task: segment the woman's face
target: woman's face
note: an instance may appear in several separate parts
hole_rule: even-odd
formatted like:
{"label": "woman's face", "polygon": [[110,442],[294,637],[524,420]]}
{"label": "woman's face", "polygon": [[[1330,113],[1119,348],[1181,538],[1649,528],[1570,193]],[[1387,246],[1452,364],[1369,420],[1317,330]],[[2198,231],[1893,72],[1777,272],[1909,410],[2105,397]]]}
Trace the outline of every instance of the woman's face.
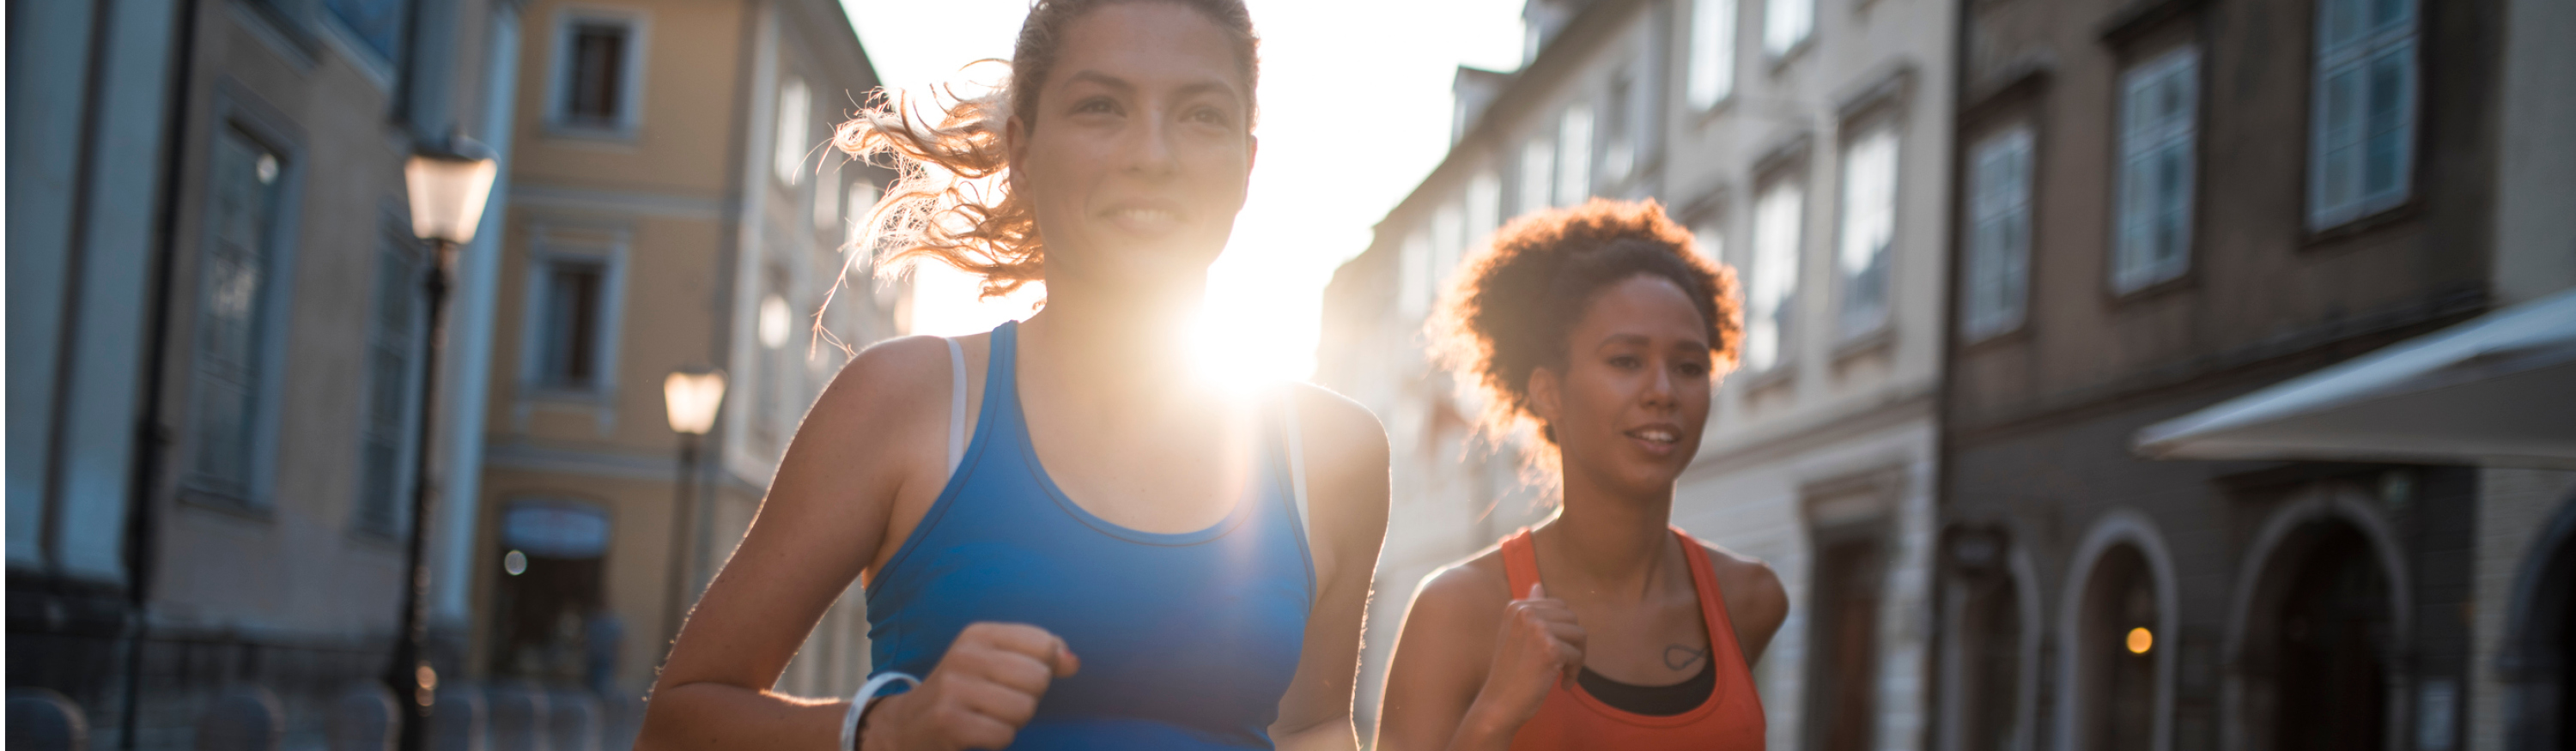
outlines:
{"label": "woman's face", "polygon": [[1554,431],[1569,484],[1579,479],[1618,493],[1666,493],[1695,456],[1710,407],[1714,374],[1705,321],[1680,286],[1661,276],[1635,275],[1597,291],[1570,334],[1568,357],[1563,368],[1540,368],[1531,377],[1532,408]]}
{"label": "woman's face", "polygon": [[1252,94],[1237,61],[1239,52],[1226,32],[1197,11],[1165,2],[1133,2],[1098,8],[1067,25],[1054,67],[1042,83],[1033,112],[1015,114],[1011,124],[1012,188],[1031,202],[1046,249],[1046,271],[1052,287],[1083,280],[1120,285],[1200,280],[1224,247],[1245,197],[1256,144],[1248,129]]}

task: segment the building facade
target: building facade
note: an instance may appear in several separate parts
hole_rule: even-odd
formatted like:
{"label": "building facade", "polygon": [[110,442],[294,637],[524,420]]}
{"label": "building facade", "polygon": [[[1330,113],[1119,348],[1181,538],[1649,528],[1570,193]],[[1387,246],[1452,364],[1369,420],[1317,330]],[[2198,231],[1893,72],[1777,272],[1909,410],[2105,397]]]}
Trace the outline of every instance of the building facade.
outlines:
{"label": "building facade", "polygon": [[[650,686],[686,609],[746,530],[798,420],[852,349],[893,335],[899,288],[881,288],[843,252],[852,220],[872,204],[891,173],[846,161],[824,145],[832,130],[879,82],[841,6],[829,1],[539,0],[524,10],[508,212],[500,225],[489,336],[469,572],[476,619],[464,625],[468,674],[484,681],[586,687],[633,709]],[[865,623],[855,596],[835,605],[780,687],[813,696],[850,692],[865,675]],[[694,453],[685,453],[667,418],[663,379],[676,371],[710,368],[729,376],[719,420]]]}
{"label": "building facade", "polygon": [[[1944,449],[1937,746],[1946,749],[2513,749],[2508,696],[2555,701],[2511,683],[2565,684],[2555,668],[2504,658],[2514,644],[2562,638],[2566,597],[2511,594],[2537,582],[2566,582],[2566,501],[2567,473],[2369,452],[2264,451],[2155,460],[2144,437],[2364,354],[2576,283],[2576,257],[2562,236],[2568,189],[2564,146],[2536,146],[2519,158],[2497,136],[2567,127],[2568,89],[2495,85],[2568,69],[2565,55],[2523,46],[2568,28],[2565,12],[2503,1],[2450,3],[2245,0],[2044,3],[1992,0],[1962,14],[1953,277],[1958,304],[1943,395]],[[2521,207],[2556,200],[2548,220]]]}
{"label": "building facade", "polygon": [[[414,150],[493,134],[492,122],[506,122],[508,43],[519,21],[515,3],[479,0],[253,0],[193,2],[128,1],[11,4],[9,190],[9,670],[14,744],[51,747],[46,735],[19,736],[22,697],[48,708],[36,717],[79,718],[93,747],[176,748],[249,739],[315,749],[333,726],[383,733],[396,710],[390,678],[406,597],[421,424],[454,410],[453,394],[425,394],[423,358],[461,343],[435,340],[424,283],[434,254],[412,235],[403,166]],[[487,260],[488,246],[467,247],[456,264],[466,274]],[[447,592],[459,579],[432,576],[432,599]],[[451,530],[434,515],[423,532],[434,541]]]}
{"label": "building facade", "polygon": [[[1518,482],[1513,444],[1489,450],[1468,441],[1475,404],[1425,359],[1421,325],[1462,254],[1509,217],[1599,197],[1659,200],[1698,236],[1701,250],[1735,267],[1748,295],[1745,362],[1719,386],[1701,453],[1678,487],[1673,522],[1700,537],[1771,562],[1791,594],[1791,615],[1757,667],[1773,749],[1907,749],[1921,746],[1931,613],[1927,596],[1934,525],[1935,413],[1946,291],[1942,283],[1951,115],[1949,20],[1956,6],[1938,0],[1618,1],[1529,3],[1530,55],[1518,73],[1460,70],[1457,140],[1446,160],[1380,224],[1374,245],[1341,269],[1328,291],[1318,379],[1379,411],[1397,449],[1395,503],[1372,622],[1395,624],[1423,576],[1545,516],[1550,500]],[[1393,628],[1371,630],[1362,703],[1373,706]]]}

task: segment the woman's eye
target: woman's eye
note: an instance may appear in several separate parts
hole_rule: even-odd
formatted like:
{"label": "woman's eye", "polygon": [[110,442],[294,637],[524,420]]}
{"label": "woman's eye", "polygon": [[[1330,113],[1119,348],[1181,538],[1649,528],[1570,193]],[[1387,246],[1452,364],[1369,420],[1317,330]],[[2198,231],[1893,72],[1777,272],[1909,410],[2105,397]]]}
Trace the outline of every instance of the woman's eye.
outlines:
{"label": "woman's eye", "polygon": [[1679,369],[1685,376],[1695,378],[1704,376],[1709,372],[1709,368],[1706,364],[1693,362],[1680,364]]}
{"label": "woman's eye", "polygon": [[1093,99],[1081,102],[1076,105],[1074,113],[1114,112],[1114,106],[1107,99]]}
{"label": "woman's eye", "polygon": [[1209,124],[1223,125],[1227,120],[1224,113],[1214,108],[1201,108],[1192,112],[1189,117],[1191,121]]}
{"label": "woman's eye", "polygon": [[1641,359],[1630,355],[1620,355],[1609,358],[1609,362],[1613,367],[1624,370],[1636,369],[1642,365]]}

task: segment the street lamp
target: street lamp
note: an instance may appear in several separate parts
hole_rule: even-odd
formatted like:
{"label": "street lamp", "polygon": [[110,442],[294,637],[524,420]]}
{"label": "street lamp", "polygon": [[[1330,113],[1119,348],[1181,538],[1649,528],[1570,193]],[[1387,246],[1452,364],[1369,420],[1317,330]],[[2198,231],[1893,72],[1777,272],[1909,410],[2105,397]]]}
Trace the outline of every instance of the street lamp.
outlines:
{"label": "street lamp", "polygon": [[664,391],[668,423],[679,439],[668,583],[664,631],[667,639],[676,639],[684,610],[691,549],[687,535],[689,514],[695,485],[693,471],[699,463],[698,454],[702,437],[712,429],[726,389],[725,375],[719,370],[691,368],[673,372],[666,377]]}
{"label": "street lamp", "polygon": [[436,251],[423,288],[428,304],[429,335],[424,338],[419,379],[423,398],[415,445],[414,478],[406,568],[408,592],[404,600],[400,636],[387,680],[398,697],[409,697],[401,717],[400,748],[406,751],[422,750],[438,677],[426,657],[427,624],[426,611],[430,574],[423,561],[431,492],[429,465],[438,356],[444,332],[443,312],[458,248],[473,239],[497,174],[497,161],[488,148],[459,134],[438,145],[424,144],[404,165],[414,233]]}

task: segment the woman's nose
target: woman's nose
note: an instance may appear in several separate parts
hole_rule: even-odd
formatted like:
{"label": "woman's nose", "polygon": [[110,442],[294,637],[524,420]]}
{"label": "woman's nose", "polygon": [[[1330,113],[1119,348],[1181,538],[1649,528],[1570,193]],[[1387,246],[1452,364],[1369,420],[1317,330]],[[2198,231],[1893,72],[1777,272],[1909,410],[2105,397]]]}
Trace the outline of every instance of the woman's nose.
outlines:
{"label": "woman's nose", "polygon": [[1164,176],[1177,170],[1172,142],[1173,130],[1168,122],[1159,115],[1141,120],[1140,126],[1134,130],[1129,145],[1129,170],[1151,176]]}

